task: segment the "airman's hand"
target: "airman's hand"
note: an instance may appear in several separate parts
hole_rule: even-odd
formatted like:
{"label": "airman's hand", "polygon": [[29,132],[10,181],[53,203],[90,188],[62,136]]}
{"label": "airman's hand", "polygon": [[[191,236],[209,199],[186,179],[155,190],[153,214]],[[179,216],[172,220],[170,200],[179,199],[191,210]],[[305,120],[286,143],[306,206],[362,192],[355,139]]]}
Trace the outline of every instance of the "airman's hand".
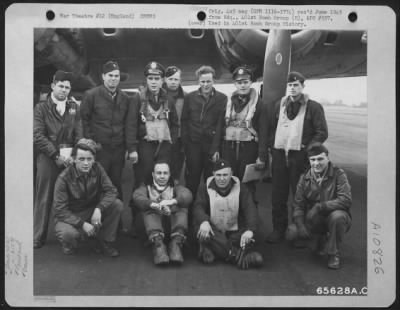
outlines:
{"label": "airman's hand", "polygon": [[128,159],[132,161],[132,164],[136,164],[138,161],[138,153],[135,151],[128,154]]}
{"label": "airman's hand", "polygon": [[214,233],[209,222],[208,221],[204,221],[200,226],[199,230],[197,234],[197,239],[198,237],[199,241],[204,241],[208,240],[211,236],[211,235],[214,236]]}
{"label": "airman's hand", "polygon": [[89,237],[94,236],[95,236],[96,232],[95,227],[91,224],[87,222],[84,222],[82,229],[83,229],[83,230]]}

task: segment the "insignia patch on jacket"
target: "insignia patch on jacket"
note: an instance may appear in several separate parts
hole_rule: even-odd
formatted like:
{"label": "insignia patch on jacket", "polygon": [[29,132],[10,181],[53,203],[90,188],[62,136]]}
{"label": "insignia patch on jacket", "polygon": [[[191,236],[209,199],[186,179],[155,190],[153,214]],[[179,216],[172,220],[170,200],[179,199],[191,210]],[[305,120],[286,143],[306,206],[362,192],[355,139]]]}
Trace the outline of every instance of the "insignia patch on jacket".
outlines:
{"label": "insignia patch on jacket", "polygon": [[76,115],[76,109],[74,108],[70,108],[69,110],[69,114],[74,115]]}

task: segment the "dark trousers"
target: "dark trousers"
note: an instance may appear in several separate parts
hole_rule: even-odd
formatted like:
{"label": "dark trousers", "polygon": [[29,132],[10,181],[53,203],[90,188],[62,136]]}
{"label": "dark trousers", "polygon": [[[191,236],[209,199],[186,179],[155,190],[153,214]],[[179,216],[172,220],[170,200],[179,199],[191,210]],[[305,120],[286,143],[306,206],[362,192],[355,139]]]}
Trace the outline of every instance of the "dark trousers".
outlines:
{"label": "dark trousers", "polygon": [[[109,242],[115,242],[118,226],[123,208],[122,202],[117,198],[102,214],[102,224],[100,229],[98,232],[96,237],[102,240]],[[75,248],[77,247],[79,241],[85,238],[86,234],[82,228],[77,228],[67,223],[56,220],[55,227],[55,233],[57,238],[62,244],[66,244]],[[76,215],[86,222],[90,223],[91,218],[95,208],[95,206],[93,207],[76,213]]]}
{"label": "dark trousers", "polygon": [[54,161],[42,153],[39,153],[37,157],[35,190],[34,201],[33,219],[34,221],[34,243],[43,243],[46,241],[50,214],[53,201],[54,186],[61,169],[57,167]]}
{"label": "dark trousers", "polygon": [[212,167],[213,163],[209,154],[209,149],[210,145],[207,145],[200,143],[189,142],[186,147],[185,151],[186,155],[186,162],[188,174],[187,173],[186,185],[193,194],[194,201],[197,194],[198,185],[199,186],[202,173],[205,180],[212,175]]}
{"label": "dark trousers", "polygon": [[135,188],[139,187],[141,183],[151,178],[151,174],[153,170],[154,163],[159,160],[164,160],[171,163],[171,145],[168,141],[164,141],[160,143],[157,141],[150,141],[142,140],[139,142],[138,153],[139,159],[137,164],[135,166]]}
{"label": "dark trousers", "polygon": [[293,194],[294,196],[300,175],[307,169],[308,163],[306,153],[304,150],[296,151],[289,151],[287,160],[286,158],[284,150],[273,149],[272,152],[272,217],[273,229],[284,233],[288,224],[288,211],[287,204],[290,188]]}
{"label": "dark trousers", "polygon": [[[224,232],[220,230],[214,225],[210,224],[214,234],[206,243],[207,245],[215,255],[217,258],[224,260],[229,257],[229,252],[233,247],[240,248],[240,243],[241,236],[246,229],[243,228],[235,231],[230,231]],[[197,233],[201,224],[197,223],[194,228],[195,237],[197,240]]]}
{"label": "dark trousers", "polygon": [[184,235],[186,234],[188,227],[188,208],[180,208],[175,212],[174,212],[169,216],[160,215],[157,211],[153,210],[147,210],[142,213],[143,215],[144,224],[147,236],[148,236],[149,240],[152,240],[154,236],[160,233],[164,235],[163,221],[163,217],[167,217],[170,222],[171,228],[171,234],[178,233],[178,232]]}
{"label": "dark trousers", "polygon": [[[234,141],[224,141],[222,149],[222,157],[230,162],[232,166],[233,170],[233,174],[242,180],[245,171],[246,165],[255,163],[258,156],[258,145],[256,141],[241,142],[238,144]],[[237,145],[238,147],[238,155],[237,152]]]}
{"label": "dark trousers", "polygon": [[176,142],[172,145],[172,151],[171,170],[171,174],[174,180],[179,180],[182,170],[185,158],[185,155],[181,138],[178,138]]}
{"label": "dark trousers", "polygon": [[117,189],[119,194],[119,198],[122,199],[122,193],[121,182],[122,170],[124,166],[125,160],[125,147],[122,145],[118,146],[102,145],[102,149],[96,153],[96,161],[100,163],[105,170],[110,179],[113,184]]}
{"label": "dark trousers", "polygon": [[306,217],[305,224],[307,228],[312,234],[321,235],[327,238],[325,249],[328,255],[332,255],[339,254],[339,246],[343,239],[345,233],[350,229],[351,225],[351,218],[347,212],[340,210],[335,210],[327,216],[317,215],[313,218]]}

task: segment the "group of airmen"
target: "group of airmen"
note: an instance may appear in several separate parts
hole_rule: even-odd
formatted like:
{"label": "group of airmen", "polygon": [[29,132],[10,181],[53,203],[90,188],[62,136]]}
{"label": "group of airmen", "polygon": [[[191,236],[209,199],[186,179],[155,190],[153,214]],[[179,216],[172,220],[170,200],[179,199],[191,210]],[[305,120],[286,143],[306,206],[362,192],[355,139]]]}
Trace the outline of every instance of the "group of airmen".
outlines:
{"label": "group of airmen", "polygon": [[[123,167],[127,159],[133,163],[134,185],[130,205],[134,219],[142,215],[146,236],[152,245],[154,265],[183,264],[182,245],[192,239],[198,246],[198,259],[207,264],[220,260],[232,263],[243,269],[262,266],[265,259],[257,249],[256,240],[258,217],[255,181],[241,182],[247,165],[253,164],[261,171],[271,163],[272,187],[272,218],[273,230],[265,240],[270,243],[279,243],[287,239],[296,247],[303,247],[313,241],[315,254],[328,257],[328,267],[334,269],[340,268],[339,245],[351,225],[351,189],[344,171],[330,162],[327,148],[323,144],[329,135],[323,107],[303,93],[305,77],[297,72],[289,72],[287,80],[287,95],[277,102],[272,109],[268,109],[253,86],[252,71],[246,66],[240,66],[234,70],[232,78],[236,90],[228,96],[215,89],[215,70],[209,66],[202,66],[195,72],[200,88],[187,94],[181,87],[181,70],[175,66],[165,68],[157,62],[151,62],[143,69],[147,84],[137,93],[129,95],[119,88],[121,72],[117,62],[109,61],[102,66],[103,84],[87,91],[79,104],[70,98],[72,74],[58,70],[54,75],[50,94],[34,108],[34,145],[37,150],[34,207],[34,249],[41,248],[46,241],[51,209],[54,214],[54,231],[65,255],[76,254],[80,241],[89,237],[95,239],[97,250],[114,258],[120,254],[115,244],[123,210],[121,179]],[[288,223],[288,199],[290,189],[293,195],[293,225]],[[166,221],[170,221],[170,230],[164,227]]]}

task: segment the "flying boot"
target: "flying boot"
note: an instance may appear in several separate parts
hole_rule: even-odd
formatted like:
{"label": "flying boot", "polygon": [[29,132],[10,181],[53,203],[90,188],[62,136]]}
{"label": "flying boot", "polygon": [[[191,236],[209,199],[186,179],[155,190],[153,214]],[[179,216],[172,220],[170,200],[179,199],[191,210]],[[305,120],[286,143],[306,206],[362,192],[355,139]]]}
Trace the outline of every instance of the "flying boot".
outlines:
{"label": "flying boot", "polygon": [[171,240],[168,246],[168,250],[169,256],[170,261],[177,264],[182,264],[184,260],[183,258],[182,251],[182,247],[186,239],[186,237],[181,233],[178,232],[171,234]]}
{"label": "flying boot", "polygon": [[163,235],[159,234],[156,234],[151,240],[153,244],[152,248],[153,250],[153,261],[155,265],[165,265],[169,263],[169,257],[167,253],[167,249],[166,246],[163,241]]}

